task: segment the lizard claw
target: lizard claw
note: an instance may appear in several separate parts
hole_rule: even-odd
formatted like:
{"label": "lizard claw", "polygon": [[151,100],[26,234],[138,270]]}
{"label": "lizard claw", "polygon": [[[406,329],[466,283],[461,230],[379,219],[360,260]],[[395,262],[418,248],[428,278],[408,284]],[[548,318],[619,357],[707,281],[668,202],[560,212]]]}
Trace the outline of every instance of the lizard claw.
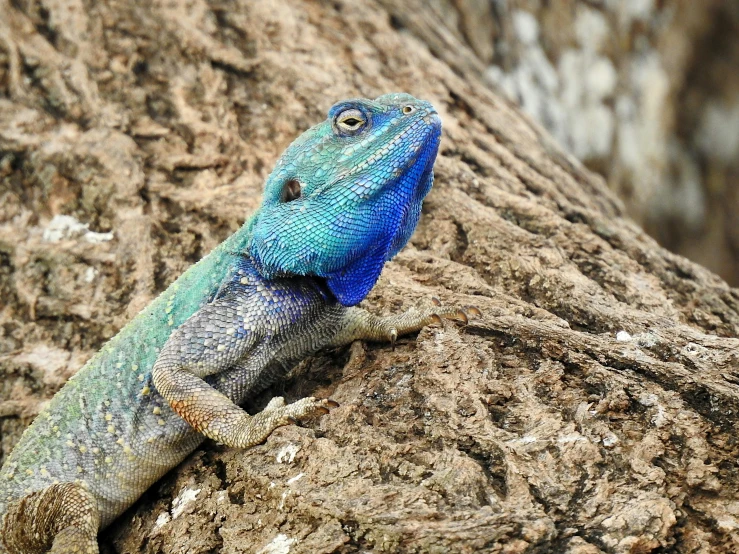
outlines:
{"label": "lizard claw", "polygon": [[286,425],[295,425],[297,422],[306,418],[325,415],[329,413],[331,408],[340,406],[336,401],[329,399],[319,399],[312,397],[307,397],[281,408],[286,412],[283,416]]}
{"label": "lizard claw", "polygon": [[431,302],[436,306],[440,306],[441,304],[441,302],[439,298],[435,297],[431,297]]}
{"label": "lizard claw", "polygon": [[432,323],[440,323],[441,318],[458,321],[465,325],[469,323],[470,316],[475,317],[481,317],[482,315],[481,311],[476,307],[472,306],[466,306],[463,308],[447,307],[443,307],[436,312],[431,314],[429,317]]}
{"label": "lizard claw", "polygon": [[266,411],[277,409],[285,406],[285,402],[283,397],[278,396],[272,398],[264,409]]}
{"label": "lizard claw", "polygon": [[460,310],[459,309],[455,315],[456,319],[466,325],[468,324],[468,319],[467,315],[464,311]]}

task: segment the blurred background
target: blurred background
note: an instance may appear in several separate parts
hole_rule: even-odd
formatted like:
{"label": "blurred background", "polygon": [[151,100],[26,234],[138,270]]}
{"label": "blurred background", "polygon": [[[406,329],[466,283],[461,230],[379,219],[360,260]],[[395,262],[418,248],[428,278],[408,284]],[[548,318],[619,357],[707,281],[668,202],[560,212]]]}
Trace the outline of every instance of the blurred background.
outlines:
{"label": "blurred background", "polygon": [[631,216],[664,246],[712,269],[734,286],[739,286],[739,0],[433,0],[419,3],[383,1],[395,15],[397,26],[408,30],[429,44],[441,59],[464,43],[470,56],[446,61],[480,72],[490,87],[521,107],[589,168],[600,173],[622,198]]}

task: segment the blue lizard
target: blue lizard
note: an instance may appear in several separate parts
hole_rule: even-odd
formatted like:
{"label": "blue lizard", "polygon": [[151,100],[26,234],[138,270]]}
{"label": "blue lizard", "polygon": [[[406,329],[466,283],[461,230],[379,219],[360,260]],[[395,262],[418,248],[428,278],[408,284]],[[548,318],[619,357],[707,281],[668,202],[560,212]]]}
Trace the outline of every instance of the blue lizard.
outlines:
{"label": "blue lizard", "polygon": [[329,399],[305,398],[287,405],[281,397],[274,397],[261,413],[251,416],[237,405],[282,377],[299,360],[321,348],[342,345],[358,339],[395,341],[396,337],[447,317],[466,320],[464,312],[455,308],[432,308],[380,319],[357,307],[377,281],[384,264],[406,244],[418,222],[422,201],[431,188],[441,129],[440,119],[432,105],[406,94],[387,94],[374,100],[356,99],[340,102],[330,109],[327,120],[306,131],[284,153],[267,181],[262,206],[244,226],[186,272],[106,344],[53,398],[24,434],[0,471],[0,509],[3,546],[10,553],[98,553],[97,534],[167,471],[179,463],[207,437],[233,447],[245,448],[263,442],[275,428],[325,412],[337,404]]}

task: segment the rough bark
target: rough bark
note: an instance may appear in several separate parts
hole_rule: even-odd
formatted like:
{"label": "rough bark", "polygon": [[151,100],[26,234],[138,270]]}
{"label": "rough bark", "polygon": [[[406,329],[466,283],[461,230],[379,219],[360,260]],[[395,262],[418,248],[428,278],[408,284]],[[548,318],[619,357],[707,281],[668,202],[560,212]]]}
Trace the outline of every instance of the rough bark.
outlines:
{"label": "rough bark", "polygon": [[310,425],[281,428],[261,446],[242,452],[207,444],[155,487],[101,537],[107,552],[568,552],[574,554],[638,552],[733,552],[739,549],[739,506],[736,425],[739,397],[739,292],[703,268],[661,248],[630,220],[605,184],[557,146],[545,132],[489,91],[463,62],[474,57],[461,47],[438,59],[381,4],[371,1],[320,3],[295,0],[219,2],[0,0],[0,287],[1,445],[5,455],[36,410],[96,349],[181,272],[231,232],[257,207],[262,183],[281,150],[340,98],[404,90],[435,103],[446,128],[434,185],[412,244],[388,267],[364,306],[386,314],[438,296],[447,303],[478,306],[484,315],[464,328],[453,324],[427,329],[391,349],[359,344],[309,359],[279,391],[291,399],[311,394],[335,397],[343,406]]}

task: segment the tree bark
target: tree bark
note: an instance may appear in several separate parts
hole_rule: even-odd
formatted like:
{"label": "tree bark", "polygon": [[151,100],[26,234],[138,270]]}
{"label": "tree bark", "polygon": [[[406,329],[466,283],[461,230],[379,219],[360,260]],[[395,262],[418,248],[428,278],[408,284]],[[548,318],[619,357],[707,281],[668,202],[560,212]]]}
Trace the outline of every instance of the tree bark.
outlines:
{"label": "tree bark", "polygon": [[[483,78],[488,85],[519,105],[583,163],[603,175],[609,185],[624,201],[627,212],[663,245],[713,270],[733,285],[739,284],[739,61],[739,2],[720,0],[663,0],[656,2],[569,0],[505,0],[434,0],[433,4],[416,0],[401,2],[388,0],[383,3],[401,23],[428,44],[434,54]],[[459,44],[470,47],[461,58]]]}
{"label": "tree bark", "polygon": [[0,432],[5,456],[37,410],[85,360],[181,272],[236,229],[258,205],[261,186],[282,149],[341,98],[405,91],[435,103],[445,124],[436,180],[412,243],[389,265],[364,306],[388,314],[438,296],[444,303],[477,306],[484,314],[468,324],[428,328],[397,346],[357,344],[304,361],[284,386],[270,391],[294,399],[310,394],[335,398],[342,406],[311,425],[281,428],[262,445],[242,452],[207,443],[102,535],[104,552],[191,552],[566,552],[574,554],[644,552],[735,552],[739,547],[739,506],[736,425],[739,397],[739,292],[703,268],[662,249],[625,215],[621,204],[597,177],[560,149],[545,132],[480,83],[473,55],[451,37],[443,56],[435,57],[424,42],[409,33],[390,2],[246,1],[0,0],[0,290],[3,300],[0,315]]}

